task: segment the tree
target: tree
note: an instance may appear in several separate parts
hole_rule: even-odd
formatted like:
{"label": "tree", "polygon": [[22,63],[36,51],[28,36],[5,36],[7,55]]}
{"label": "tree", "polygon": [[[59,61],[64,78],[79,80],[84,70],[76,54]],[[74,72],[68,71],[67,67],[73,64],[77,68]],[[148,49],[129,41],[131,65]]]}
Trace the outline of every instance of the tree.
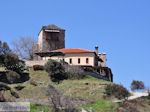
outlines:
{"label": "tree", "polygon": [[0,41],[0,55],[3,55],[11,51],[7,43],[5,42]]}
{"label": "tree", "polygon": [[114,84],[108,84],[105,88],[105,94],[108,96],[113,96],[119,99],[124,99],[128,98],[129,94],[128,90],[123,86],[122,85]]}
{"label": "tree", "polygon": [[21,37],[19,38],[14,40],[13,43],[13,49],[16,54],[22,59],[28,59],[32,60],[33,58],[33,47],[35,44],[35,42],[33,38],[31,37]]}
{"label": "tree", "polygon": [[49,60],[45,65],[44,67],[47,73],[48,71],[50,78],[53,82],[58,82],[58,83],[62,80],[69,78],[66,76],[65,69],[61,63],[54,60]]}
{"label": "tree", "polygon": [[4,58],[4,62],[3,62],[5,67],[9,70],[11,70],[17,72],[18,74],[22,74],[25,69],[25,65],[24,61],[20,60],[17,55],[11,52],[12,53],[7,53]]}
{"label": "tree", "polygon": [[5,42],[0,41],[0,65],[3,65],[4,63],[6,53],[7,55],[10,51],[11,53],[11,51],[7,43]]}
{"label": "tree", "polygon": [[2,45],[3,48],[7,50],[9,50],[10,49],[7,43],[8,42],[3,42]]}
{"label": "tree", "polygon": [[17,72],[18,74],[22,74],[25,69],[25,63],[19,59],[19,58],[16,54],[11,51],[7,43],[5,42],[0,42],[0,65],[4,66],[4,68],[5,66],[7,70],[11,70]]}
{"label": "tree", "polygon": [[136,90],[140,90],[145,88],[145,86],[143,82],[142,81],[134,80],[133,80],[131,84],[131,89],[132,91]]}

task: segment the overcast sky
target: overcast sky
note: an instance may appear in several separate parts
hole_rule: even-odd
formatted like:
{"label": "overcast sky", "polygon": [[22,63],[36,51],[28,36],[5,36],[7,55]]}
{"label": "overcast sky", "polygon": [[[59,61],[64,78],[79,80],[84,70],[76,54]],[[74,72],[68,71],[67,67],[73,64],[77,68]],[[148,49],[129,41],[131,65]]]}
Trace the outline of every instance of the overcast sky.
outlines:
{"label": "overcast sky", "polygon": [[34,37],[36,41],[40,30],[43,25],[54,24],[66,30],[66,48],[84,48],[94,50],[95,45],[99,45],[99,52],[107,52],[107,58],[108,60],[107,65],[111,68],[114,75],[114,82],[124,84],[128,89],[132,80],[135,79],[144,81],[147,86],[150,86],[150,0],[0,0],[0,40],[7,41],[10,45],[14,39],[24,36],[29,36]]}

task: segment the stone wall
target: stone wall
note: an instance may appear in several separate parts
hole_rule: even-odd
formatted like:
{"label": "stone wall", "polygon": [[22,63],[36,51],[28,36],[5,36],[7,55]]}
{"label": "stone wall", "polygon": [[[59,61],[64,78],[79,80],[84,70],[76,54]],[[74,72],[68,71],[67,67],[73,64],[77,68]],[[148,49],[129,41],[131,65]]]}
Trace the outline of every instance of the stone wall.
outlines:
{"label": "stone wall", "polygon": [[65,43],[64,40],[65,42],[64,38],[65,34],[64,35],[64,30],[60,30],[57,32],[50,32],[44,31],[43,34],[43,40],[44,38],[43,43],[43,50],[45,51],[49,50],[49,51],[58,49],[63,48],[65,47]]}
{"label": "stone wall", "polygon": [[31,67],[34,65],[44,65],[47,61],[48,60],[44,60],[32,61],[27,61],[29,60],[25,61],[26,66]]}
{"label": "stone wall", "polygon": [[65,48],[65,30],[60,29],[54,30],[50,30],[50,29],[48,30],[44,29],[40,31],[38,39],[38,43],[39,49],[38,51],[49,51],[58,49]]}
{"label": "stone wall", "polygon": [[[65,30],[60,28],[55,25],[50,25],[46,26],[43,26],[38,35],[38,40],[37,44],[33,46],[33,51],[34,53],[41,52],[45,52],[59,49],[64,48],[65,48]],[[34,54],[34,60],[40,60],[42,59],[38,56]]]}

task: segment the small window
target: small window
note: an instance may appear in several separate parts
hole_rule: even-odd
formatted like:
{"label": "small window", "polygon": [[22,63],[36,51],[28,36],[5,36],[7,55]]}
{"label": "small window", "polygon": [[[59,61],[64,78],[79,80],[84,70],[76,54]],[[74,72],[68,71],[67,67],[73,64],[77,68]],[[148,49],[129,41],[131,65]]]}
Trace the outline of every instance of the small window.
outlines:
{"label": "small window", "polygon": [[69,63],[72,64],[72,58],[70,58]]}
{"label": "small window", "polygon": [[89,62],[89,58],[86,58],[86,64],[90,63]]}
{"label": "small window", "polygon": [[78,64],[80,64],[80,58],[78,58]]}

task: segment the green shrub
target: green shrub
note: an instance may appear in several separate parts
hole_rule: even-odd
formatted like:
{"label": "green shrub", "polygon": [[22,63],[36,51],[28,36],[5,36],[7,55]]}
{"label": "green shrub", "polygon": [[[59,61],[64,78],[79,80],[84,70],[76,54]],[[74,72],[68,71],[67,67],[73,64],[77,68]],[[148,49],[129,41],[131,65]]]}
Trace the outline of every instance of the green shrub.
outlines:
{"label": "green shrub", "polygon": [[7,70],[9,70],[17,72],[18,74],[22,74],[23,72],[25,67],[25,63],[23,61],[19,60],[19,57],[14,53],[13,53],[6,42],[1,42],[0,40],[0,65],[4,66]]}
{"label": "green shrub", "polygon": [[33,70],[36,71],[40,70],[44,70],[44,66],[40,65],[33,65]]}
{"label": "green shrub", "polygon": [[59,81],[66,79],[81,79],[85,77],[85,73],[83,69],[81,67],[77,66],[71,66],[67,64],[63,63],[53,60],[49,60],[45,65],[44,67],[46,71],[47,72],[48,72],[50,77],[53,82],[58,82],[59,84]]}
{"label": "green shrub", "polygon": [[9,53],[5,55],[4,64],[7,69],[13,71],[17,72],[18,74],[22,74],[23,73],[25,69],[25,65],[24,61],[19,60],[18,56],[16,54],[12,53]]}
{"label": "green shrub", "polygon": [[59,84],[60,81],[68,78],[66,75],[65,70],[62,64],[63,63],[58,62],[54,60],[49,60],[45,65],[44,67],[47,73],[48,71],[50,79],[54,82],[58,82]]}
{"label": "green shrub", "polygon": [[121,85],[115,84],[110,84],[106,86],[105,89],[105,94],[108,96],[113,96],[119,99],[126,99],[129,95],[129,93],[127,89]]}
{"label": "green shrub", "polygon": [[8,83],[12,83],[10,84],[15,83],[19,82],[20,78],[20,75],[16,72],[12,71],[8,71],[6,74],[7,79]]}
{"label": "green shrub", "polygon": [[143,82],[142,81],[134,80],[133,80],[131,84],[131,89],[132,91],[136,90],[140,90],[145,88],[145,86]]}

